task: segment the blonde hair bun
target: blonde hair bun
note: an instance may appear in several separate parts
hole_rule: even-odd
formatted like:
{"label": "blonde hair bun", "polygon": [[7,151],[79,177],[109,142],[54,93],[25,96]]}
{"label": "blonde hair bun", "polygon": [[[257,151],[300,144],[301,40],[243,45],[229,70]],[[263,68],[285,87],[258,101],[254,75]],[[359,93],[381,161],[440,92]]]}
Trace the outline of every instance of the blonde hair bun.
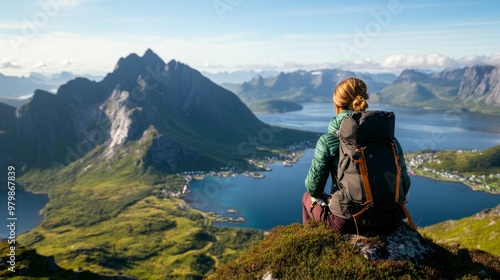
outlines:
{"label": "blonde hair bun", "polygon": [[334,104],[343,109],[349,109],[357,111],[363,111],[368,108],[368,104],[366,100],[368,99],[367,88],[366,84],[362,80],[352,77],[345,80],[338,84],[334,92],[333,98]]}

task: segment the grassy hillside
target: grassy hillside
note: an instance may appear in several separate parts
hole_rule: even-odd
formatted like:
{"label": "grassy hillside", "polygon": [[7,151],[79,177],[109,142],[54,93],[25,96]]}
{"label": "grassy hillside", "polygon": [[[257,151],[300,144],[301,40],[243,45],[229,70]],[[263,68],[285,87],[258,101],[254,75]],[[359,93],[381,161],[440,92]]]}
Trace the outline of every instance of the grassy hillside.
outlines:
{"label": "grassy hillside", "polygon": [[47,172],[30,172],[18,181],[29,190],[48,191],[50,202],[42,211],[44,215],[42,223],[29,232],[18,237],[20,244],[36,249],[39,254],[46,256],[54,256],[57,264],[64,269],[77,271],[83,269],[106,275],[121,275],[132,276],[142,279],[155,279],[163,275],[169,275],[170,279],[200,279],[214,270],[217,265],[237,256],[242,250],[247,249],[262,238],[262,232],[250,229],[235,229],[212,227],[212,215],[192,209],[181,199],[171,195],[182,189],[186,179],[176,175],[161,176],[149,171],[141,171],[125,156],[122,161],[115,162],[115,169],[111,171],[105,169],[101,172],[86,172],[68,167],[62,170],[58,174]]}
{"label": "grassy hillside", "polygon": [[446,246],[438,245],[429,240],[429,244],[433,247],[434,252],[425,262],[417,264],[406,261],[383,260],[379,261],[367,261],[362,255],[355,251],[351,251],[352,245],[346,237],[333,232],[322,223],[313,223],[306,226],[298,224],[275,228],[258,244],[235,260],[231,261],[217,269],[216,273],[207,278],[211,280],[230,279],[260,279],[269,272],[279,279],[500,279],[500,259],[483,251],[463,249],[457,246]]}
{"label": "grassy hillside", "polygon": [[[6,268],[13,268],[8,262],[7,258],[2,258],[0,261],[0,265],[2,269],[0,272],[0,278],[3,279],[7,278],[12,279],[30,279],[31,277],[34,279],[50,279],[55,280],[78,279],[86,280],[113,279],[111,275],[109,278],[105,276],[90,272],[86,270],[74,272],[76,271],[61,268],[54,263],[53,257],[49,257],[43,256],[37,253],[36,250],[27,248],[18,244],[16,248],[16,264],[13,272]],[[0,242],[0,255],[5,256],[12,253],[10,246],[7,242]]]}
{"label": "grassy hillside", "polygon": [[460,244],[460,245],[470,249],[478,249],[487,251],[500,257],[500,239],[498,235],[500,234],[500,205],[495,208],[483,211],[475,215],[458,220],[452,220],[443,222],[423,228],[421,232],[427,236],[440,243],[451,244]]}
{"label": "grassy hillside", "polygon": [[445,169],[446,170],[455,170],[459,172],[471,172],[494,173],[500,173],[500,145],[498,145],[483,151],[445,151],[435,154],[440,161],[430,163],[429,167]]}
{"label": "grassy hillside", "polygon": [[438,108],[462,108],[463,105],[456,102],[458,98],[449,93],[459,90],[455,86],[447,84],[437,84],[424,81],[419,81],[418,83],[405,81],[400,83],[395,83],[386,87],[379,92],[373,94],[373,102],[396,105],[435,109]]}

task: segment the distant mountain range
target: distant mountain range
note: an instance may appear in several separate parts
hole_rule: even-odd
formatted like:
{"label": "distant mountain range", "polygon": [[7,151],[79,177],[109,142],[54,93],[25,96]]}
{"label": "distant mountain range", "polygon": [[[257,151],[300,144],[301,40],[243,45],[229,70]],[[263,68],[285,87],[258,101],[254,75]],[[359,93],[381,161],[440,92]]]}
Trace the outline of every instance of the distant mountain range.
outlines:
{"label": "distant mountain range", "polygon": [[244,82],[248,81],[258,76],[266,77],[270,77],[279,74],[279,71],[273,70],[254,71],[252,70],[242,70],[238,71],[231,72],[225,71],[216,73],[206,72],[207,71],[200,72],[205,76],[214,82],[218,84],[240,84]]}
{"label": "distant mountain range", "polygon": [[47,76],[41,73],[33,72],[27,77],[7,76],[0,73],[0,102],[6,103],[19,108],[22,105],[27,103],[35,90],[39,89],[41,90],[55,92],[59,86],[69,81],[78,77],[86,77],[92,80],[102,79],[102,77],[91,75],[77,75],[66,71],[54,74]]}
{"label": "distant mountain range", "polygon": [[500,113],[500,66],[481,65],[450,70],[446,70],[438,73],[427,74],[411,70],[405,70],[400,75],[393,83],[374,95],[374,101],[387,104],[439,109],[448,109],[452,108],[491,113]]}
{"label": "distant mountain range", "polygon": [[381,74],[359,73],[336,69],[323,69],[325,70],[307,71],[303,70],[287,73],[282,72],[276,76],[265,78],[259,76],[253,79],[248,82],[244,82],[235,92],[242,100],[248,103],[269,99],[278,99],[296,102],[320,102],[331,101],[333,91],[337,84],[348,77],[357,77],[365,81],[371,91],[378,91],[390,84],[396,79],[396,75],[385,73]]}
{"label": "distant mountain range", "polygon": [[391,74],[380,74],[358,73],[335,69],[312,71],[305,71],[301,70],[289,73],[281,73],[276,76],[265,78],[257,77],[248,82],[244,82],[239,88],[235,89],[236,94],[248,104],[277,99],[295,102],[331,102],[333,90],[339,82],[349,77],[358,77],[366,82],[370,95],[370,102],[401,106],[407,106],[434,109],[452,109],[473,111],[500,114],[500,66],[482,65],[442,71],[437,73],[426,73],[413,70],[405,70],[397,77]]}
{"label": "distant mountain range", "polygon": [[[43,90],[36,90],[30,102],[18,108],[0,103],[0,162],[5,164],[15,162],[18,166],[38,168],[63,167],[72,164],[73,170],[104,169],[117,165],[146,169],[153,168],[171,172],[186,170],[208,170],[234,163],[244,166],[249,158],[273,154],[270,150],[279,147],[283,147],[297,141],[316,138],[316,134],[285,129],[276,130],[258,120],[246,106],[233,93],[218,86],[195,70],[175,60],[166,63],[150,49],[141,57],[133,54],[119,60],[113,72],[108,74],[102,81],[97,82],[84,78],[76,78],[59,87],[56,95]],[[266,135],[265,140],[259,141],[261,136]],[[253,137],[258,141],[248,142]]]}
{"label": "distant mountain range", "polygon": [[[388,73],[359,73],[337,69],[327,69],[311,71],[300,70],[288,73],[272,71],[244,71],[212,73],[203,72],[205,76],[221,86],[235,93],[243,102],[254,107],[256,103],[269,102],[280,100],[299,103],[304,102],[331,102],[333,90],[339,82],[349,77],[358,77],[367,83],[372,103],[380,103],[399,106],[407,106],[434,109],[451,109],[483,112],[496,114],[500,113],[500,66],[481,65],[455,69],[450,69],[435,73],[423,70],[405,70],[398,76]],[[66,81],[76,78],[73,73],[64,72],[48,77],[33,72],[29,77],[12,77],[0,75],[0,101],[18,107],[29,101],[9,98],[14,97],[25,96],[36,89],[53,90]],[[260,104],[256,107],[262,108]]]}

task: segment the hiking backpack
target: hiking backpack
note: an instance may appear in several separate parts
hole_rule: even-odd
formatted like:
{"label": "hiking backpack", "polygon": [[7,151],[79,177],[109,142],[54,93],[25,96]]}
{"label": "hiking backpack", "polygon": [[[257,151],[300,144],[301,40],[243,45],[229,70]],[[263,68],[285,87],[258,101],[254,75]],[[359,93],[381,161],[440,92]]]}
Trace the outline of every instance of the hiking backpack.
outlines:
{"label": "hiking backpack", "polygon": [[337,191],[332,194],[333,202],[329,205],[333,213],[338,213],[349,219],[353,219],[357,226],[372,227],[381,227],[395,224],[400,221],[403,211],[413,229],[413,224],[404,204],[406,203],[405,196],[402,185],[397,143],[394,136],[395,116],[393,112],[377,111],[355,111],[346,116],[343,120],[337,133],[339,141],[339,157],[338,170],[336,178]]}

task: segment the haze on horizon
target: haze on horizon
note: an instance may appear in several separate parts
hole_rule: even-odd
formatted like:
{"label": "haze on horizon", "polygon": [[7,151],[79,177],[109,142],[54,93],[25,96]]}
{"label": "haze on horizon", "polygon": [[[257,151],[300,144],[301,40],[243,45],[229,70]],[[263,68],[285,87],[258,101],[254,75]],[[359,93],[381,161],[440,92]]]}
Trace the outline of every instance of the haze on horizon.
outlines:
{"label": "haze on horizon", "polygon": [[60,0],[28,0],[4,2],[0,11],[0,73],[7,75],[26,75],[31,72],[52,73],[63,71],[100,75],[112,71],[118,59],[133,52],[142,55],[149,47],[165,60],[176,59],[199,70],[208,72],[269,69],[287,71],[302,69],[338,68],[356,70],[396,72],[406,68],[442,69],[481,64],[500,64],[500,18],[498,14],[499,1],[394,0],[360,1],[355,5],[346,1],[288,1],[238,0],[174,1]]}

